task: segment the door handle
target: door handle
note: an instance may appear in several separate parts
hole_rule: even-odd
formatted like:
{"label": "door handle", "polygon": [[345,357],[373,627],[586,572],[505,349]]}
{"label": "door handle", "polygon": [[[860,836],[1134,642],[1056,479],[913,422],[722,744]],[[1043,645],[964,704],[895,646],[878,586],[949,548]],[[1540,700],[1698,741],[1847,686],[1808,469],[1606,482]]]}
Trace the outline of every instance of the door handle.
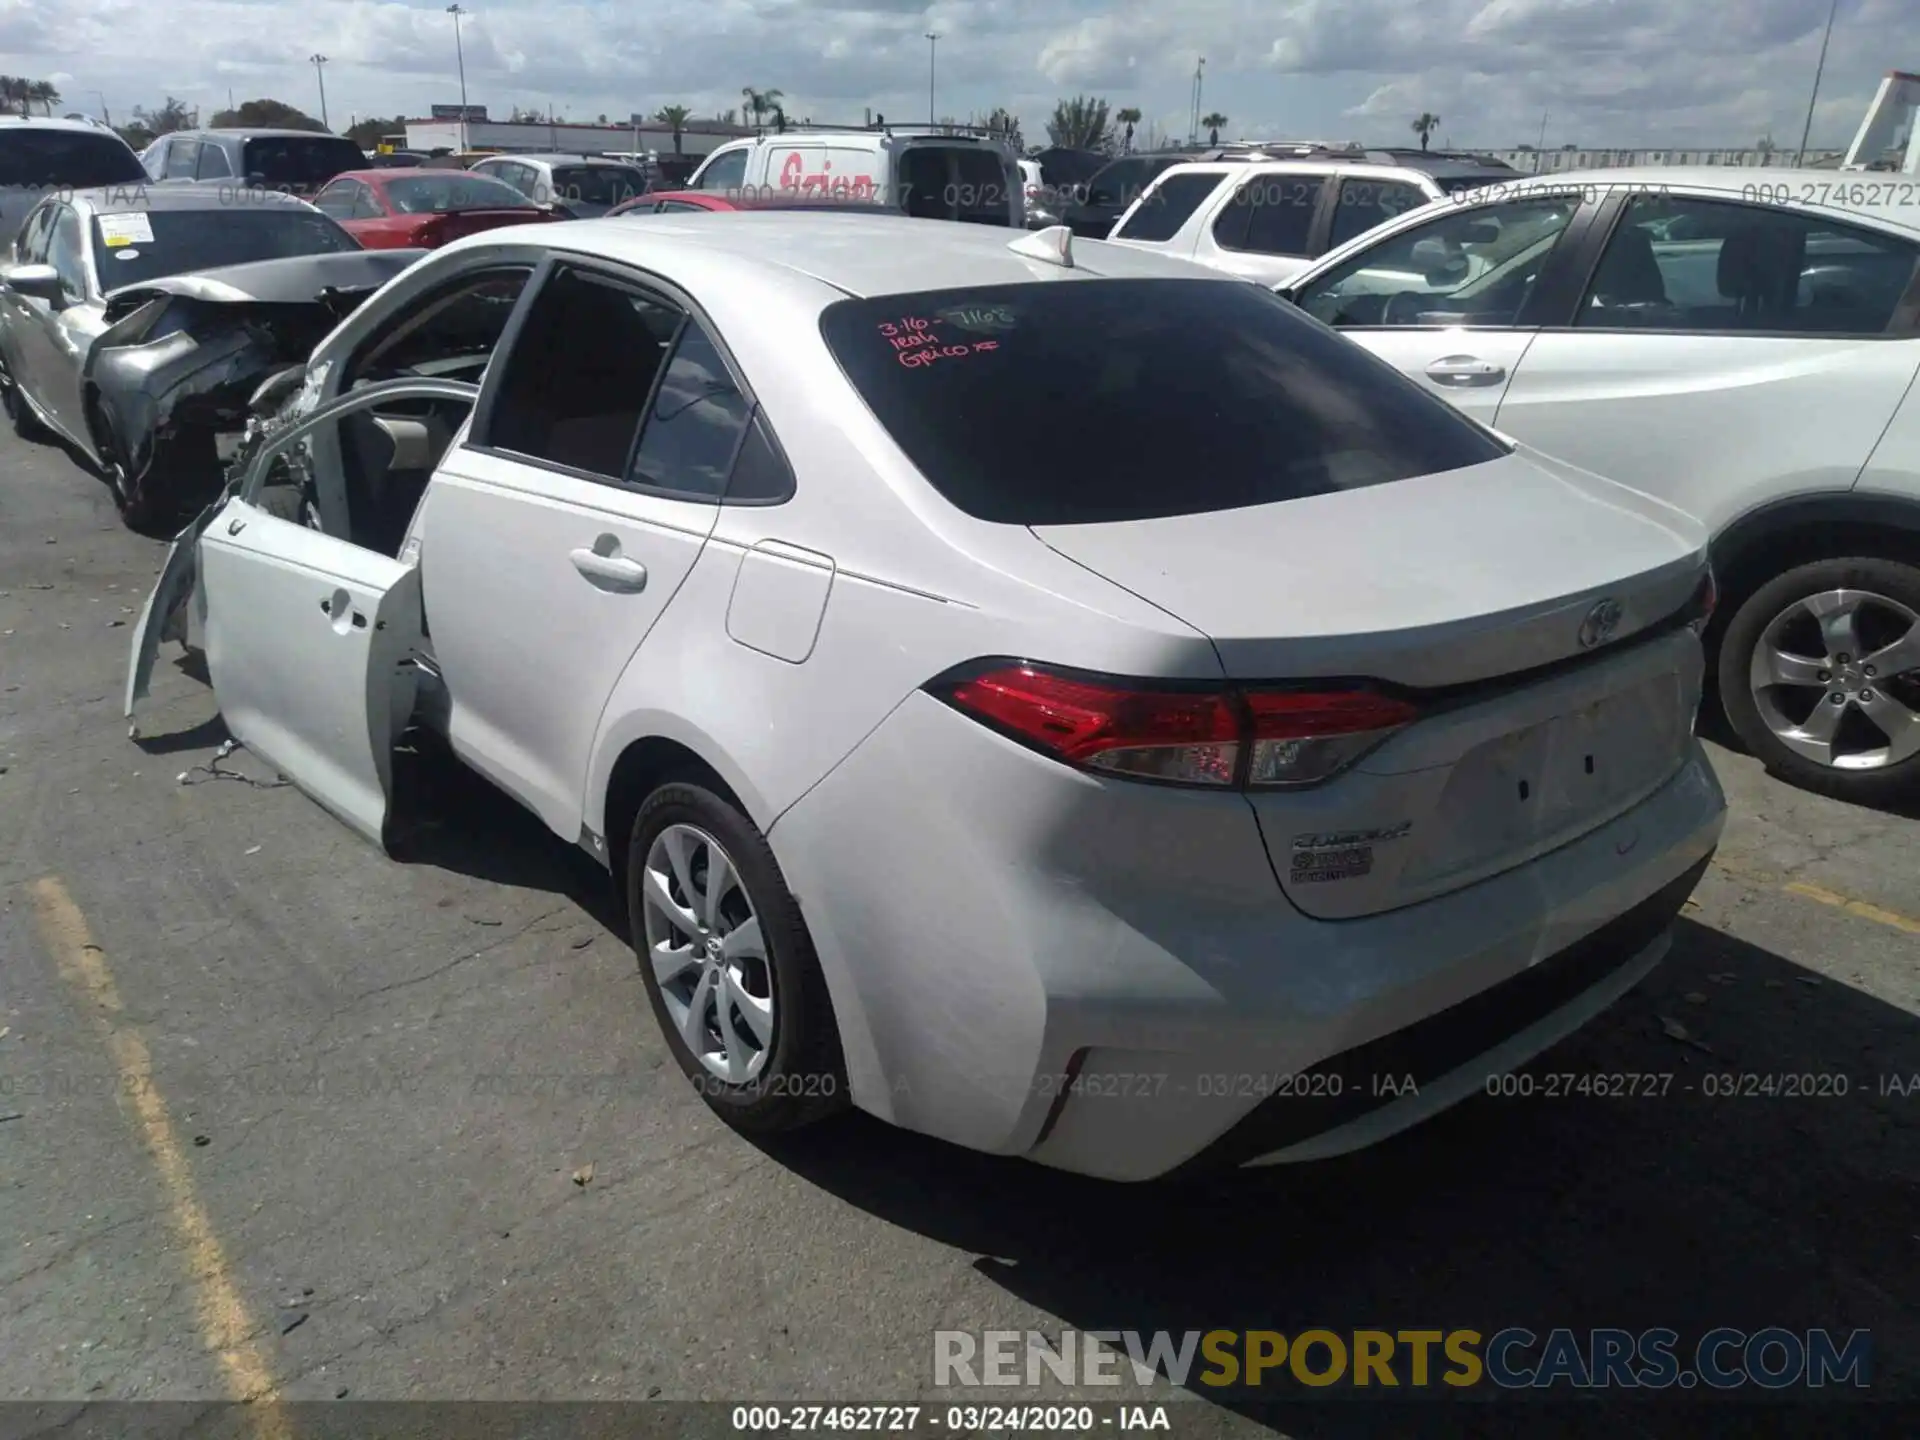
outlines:
{"label": "door handle", "polygon": [[1426,367],[1426,376],[1437,384],[1452,386],[1482,386],[1496,384],[1506,376],[1505,366],[1465,354],[1438,358]]}
{"label": "door handle", "polygon": [[[602,553],[598,548],[574,548],[570,553],[571,562],[578,572],[598,587],[621,593],[635,593],[644,589],[648,578],[647,570],[640,562],[615,554]],[[602,537],[604,542],[612,537]]]}

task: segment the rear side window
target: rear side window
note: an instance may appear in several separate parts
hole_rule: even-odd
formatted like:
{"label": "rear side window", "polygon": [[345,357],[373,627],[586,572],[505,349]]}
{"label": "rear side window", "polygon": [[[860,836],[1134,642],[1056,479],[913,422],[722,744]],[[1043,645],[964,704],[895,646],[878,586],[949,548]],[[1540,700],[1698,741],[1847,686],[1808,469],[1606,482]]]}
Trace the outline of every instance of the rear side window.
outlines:
{"label": "rear side window", "polygon": [[1217,218],[1212,232],[1218,245],[1229,250],[1287,256],[1309,255],[1312,225],[1326,179],[1316,176],[1268,174],[1255,176],[1242,185]]}
{"label": "rear side window", "polygon": [[724,153],[713,160],[699,177],[697,188],[705,190],[725,190],[739,188],[744,182],[749,151],[741,149]]}
{"label": "rear side window", "polygon": [[1220,184],[1221,175],[1210,173],[1171,176],[1144,195],[1139,206],[1111,238],[1158,242],[1170,240]]}
{"label": "rear side window", "polygon": [[1117,279],[988,287],[840,301],[822,313],[822,334],[851,382],[906,455],[949,503],[983,521],[1029,525],[1129,521],[1262,505],[1481,464],[1508,452],[1496,438],[1368,353],[1313,322],[1263,287],[1224,280]]}
{"label": "rear side window", "polygon": [[659,385],[629,476],[637,484],[698,499],[717,500],[724,493],[734,458],[753,408],[735,384],[713,341],[697,323],[690,320]]}
{"label": "rear side window", "polygon": [[533,301],[507,359],[489,422],[486,444],[616,482],[627,475],[628,458],[657,375],[683,317],[677,309],[631,289],[570,269],[560,269]]}
{"label": "rear side window", "polygon": [[344,171],[363,168],[366,160],[358,147],[341,137],[317,136],[254,137],[244,143],[244,159],[248,183],[296,189],[317,188]]}
{"label": "rear side window", "polygon": [[909,148],[900,156],[898,182],[906,214],[917,217],[1003,225],[1011,223],[1008,188],[1000,154],[995,151],[970,147],[922,145]]}
{"label": "rear side window", "polygon": [[141,183],[148,175],[133,151],[116,136],[89,132],[24,128],[0,130],[0,187],[38,189],[58,187],[76,189]]}

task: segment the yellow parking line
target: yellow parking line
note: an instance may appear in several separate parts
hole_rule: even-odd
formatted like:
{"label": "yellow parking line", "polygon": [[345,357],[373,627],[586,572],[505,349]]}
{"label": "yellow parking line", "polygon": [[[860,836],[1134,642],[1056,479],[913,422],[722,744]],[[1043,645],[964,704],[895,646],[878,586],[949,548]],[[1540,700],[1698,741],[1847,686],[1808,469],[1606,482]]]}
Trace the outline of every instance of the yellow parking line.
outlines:
{"label": "yellow parking line", "polygon": [[228,1261],[197,1193],[189,1166],[162,1095],[154,1082],[150,1052],[138,1031],[121,1023],[124,1008],[101,947],[94,943],[83,915],[58,877],[46,877],[31,885],[41,937],[56,959],[62,977],[85,1006],[118,1071],[121,1093],[131,1098],[134,1117],[166,1193],[170,1219],[180,1241],[197,1294],[198,1321],[203,1341],[218,1356],[232,1400],[255,1402],[253,1432],[259,1437],[285,1437],[291,1434],[270,1369],[253,1338],[259,1332],[232,1277]]}
{"label": "yellow parking line", "polygon": [[1920,935],[1920,919],[1852,898],[1810,883],[1795,881],[1782,886],[1785,891],[1913,935]]}

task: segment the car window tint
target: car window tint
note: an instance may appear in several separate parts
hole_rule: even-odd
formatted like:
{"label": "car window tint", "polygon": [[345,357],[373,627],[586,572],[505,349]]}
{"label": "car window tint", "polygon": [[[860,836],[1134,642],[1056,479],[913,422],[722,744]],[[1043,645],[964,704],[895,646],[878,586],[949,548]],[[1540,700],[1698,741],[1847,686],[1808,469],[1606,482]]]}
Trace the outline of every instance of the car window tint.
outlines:
{"label": "car window tint", "polygon": [[1235,192],[1215,224],[1214,237],[1223,248],[1276,255],[1302,256],[1308,253],[1312,222],[1326,180],[1317,176],[1271,174],[1254,176]]}
{"label": "car window tint", "polygon": [[489,445],[617,481],[627,474],[628,457],[657,374],[682,317],[677,309],[628,288],[564,267],[555,273],[535,298],[507,357],[488,432]]}
{"label": "car window tint", "polygon": [[23,128],[15,129],[0,128],[0,188],[41,189],[56,187],[75,189],[140,183],[147,175],[135,153],[116,135],[86,131]]}
{"label": "car window tint", "polygon": [[744,182],[748,153],[744,148],[721,155],[714,159],[700,176],[697,188],[710,190],[738,188]]}
{"label": "car window tint", "polygon": [[1160,172],[1175,162],[1132,158],[1114,161],[1096,173],[1087,183],[1086,204],[1090,206],[1123,210],[1137,198]]}
{"label": "car window tint", "polygon": [[248,138],[242,147],[248,182],[294,189],[314,189],[346,170],[364,168],[364,154],[351,142],[339,136],[273,136]]}
{"label": "car window tint", "polygon": [[[1130,521],[1267,504],[1484,463],[1508,452],[1500,440],[1366,351],[1315,323],[1262,287],[1228,279],[1155,278],[996,286],[835,302],[822,315],[822,334],[848,378],[906,456],[947,501],[980,520],[1026,525]],[[1072,376],[1070,422],[1062,424],[1061,376]]]}
{"label": "car window tint", "polygon": [[353,219],[370,219],[383,218],[388,213],[370,186],[363,182],[354,182],[354,207],[352,213]]}
{"label": "car window tint", "polygon": [[354,203],[353,182],[334,182],[319,193],[311,203],[323,213],[337,220],[348,218],[352,215]]}
{"label": "car window tint", "polygon": [[415,375],[436,376],[477,381],[500,339],[532,271],[530,266],[512,266],[464,276],[421,297],[391,320],[355,355],[348,368],[349,384]]}
{"label": "car window tint", "polygon": [[735,457],[726,492],[726,500],[737,503],[778,503],[791,497],[796,487],[791,470],[774,440],[763,414],[756,411],[752,417],[741,445]]}
{"label": "car window tint", "polygon": [[1216,173],[1175,175],[1167,178],[1146,193],[1137,208],[1111,238],[1158,242],[1170,240],[1220,185],[1222,177]]}
{"label": "car window tint", "polygon": [[86,291],[82,230],[78,215],[70,208],[63,206],[58,210],[52,229],[46,262],[52,265],[59,274],[63,291],[72,300],[84,299]]}
{"label": "car window tint", "polygon": [[232,173],[225,149],[222,145],[204,141],[199,147],[200,151],[195,174],[197,179],[217,179],[230,177]]}
{"label": "car window tint", "polygon": [[1579,203],[1576,197],[1552,197],[1481,206],[1453,208],[1369,246],[1300,289],[1298,304],[1324,323],[1340,326],[1507,326],[1515,324],[1548,259]]}
{"label": "car window tint", "polygon": [[1328,249],[1338,246],[1388,220],[1426,203],[1428,196],[1418,186],[1401,182],[1349,178],[1341,181],[1328,242]]}
{"label": "car window tint", "polygon": [[198,141],[176,137],[169,151],[166,164],[165,179],[194,178],[200,145]]}
{"label": "car window tint", "polygon": [[1785,209],[1642,193],[1631,199],[1606,247],[1575,322],[1580,326],[1698,332],[1736,331],[1881,334],[1893,323],[1915,274],[1920,248],[1901,240]]}
{"label": "car window tint", "polygon": [[661,380],[628,476],[633,482],[698,498],[717,499],[725,492],[728,476],[752,407],[736,386],[716,346],[701,325],[689,320]]}

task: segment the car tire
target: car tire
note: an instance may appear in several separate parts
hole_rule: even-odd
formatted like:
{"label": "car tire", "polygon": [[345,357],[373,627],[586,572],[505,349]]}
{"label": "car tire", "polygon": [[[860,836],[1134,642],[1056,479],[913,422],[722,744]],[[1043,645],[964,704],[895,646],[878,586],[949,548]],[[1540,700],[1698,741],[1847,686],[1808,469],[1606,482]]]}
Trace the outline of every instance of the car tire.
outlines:
{"label": "car tire", "polygon": [[[1720,641],[1716,675],[1721,706],[1732,729],[1768,770],[1801,787],[1873,806],[1912,793],[1920,778],[1920,720],[1915,721],[1903,746],[1872,718],[1877,713],[1901,731],[1900,713],[1920,714],[1920,663],[1910,664],[1902,653],[1891,666],[1867,663],[1904,634],[1920,662],[1920,568],[1882,558],[1858,556],[1811,562],[1785,572],[1758,589],[1739,606]],[[1821,737],[1830,735],[1826,759],[1820,758]]]}
{"label": "car tire", "polygon": [[[803,917],[766,839],[733,802],[697,783],[674,782],[658,787],[641,805],[630,830],[625,880],[632,941],[651,1006],[677,1063],[712,1109],[730,1125],[748,1134],[767,1135],[798,1129],[843,1109],[848,1103],[846,1073],[831,1002]],[[723,886],[710,924],[704,902],[715,865],[715,848],[734,878]],[[686,943],[687,959],[656,964],[652,947],[664,936]],[[728,937],[746,933],[745,915],[758,922],[758,940],[729,955]],[[744,1007],[764,1012],[765,1031],[756,1031]],[[719,1069],[738,1057],[746,1061],[733,1078]]]}
{"label": "car tire", "polygon": [[100,471],[110,490],[117,511],[128,528],[137,532],[147,532],[161,519],[164,507],[156,503],[158,486],[152,483],[157,466],[152,462],[140,476],[133,475],[120,440],[117,416],[110,405],[96,400],[92,416],[92,430],[100,460]]}

